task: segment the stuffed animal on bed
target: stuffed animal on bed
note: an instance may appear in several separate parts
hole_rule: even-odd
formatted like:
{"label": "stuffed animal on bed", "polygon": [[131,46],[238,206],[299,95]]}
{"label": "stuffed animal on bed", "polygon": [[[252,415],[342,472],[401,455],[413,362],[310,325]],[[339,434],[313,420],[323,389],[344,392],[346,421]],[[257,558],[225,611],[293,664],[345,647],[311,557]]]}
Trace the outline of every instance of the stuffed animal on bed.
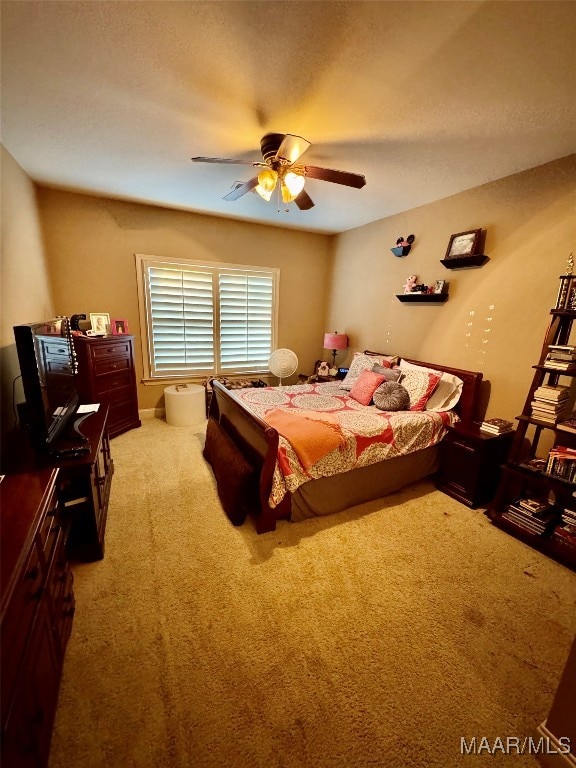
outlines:
{"label": "stuffed animal on bed", "polygon": [[406,282],[403,287],[404,289],[404,294],[409,294],[413,291],[417,283],[417,275],[412,275],[408,277]]}
{"label": "stuffed animal on bed", "polygon": [[317,374],[319,376],[330,376],[330,367],[328,363],[326,362],[321,362],[319,366],[318,365]]}

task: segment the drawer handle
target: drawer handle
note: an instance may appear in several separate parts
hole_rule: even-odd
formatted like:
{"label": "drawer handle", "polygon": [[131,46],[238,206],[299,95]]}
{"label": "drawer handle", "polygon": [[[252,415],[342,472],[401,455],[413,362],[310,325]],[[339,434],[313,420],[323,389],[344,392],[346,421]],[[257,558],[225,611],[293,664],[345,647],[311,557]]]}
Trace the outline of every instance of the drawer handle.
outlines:
{"label": "drawer handle", "polygon": [[40,586],[31,595],[31,599],[35,601],[39,601],[41,599],[43,592],[43,588],[44,587]]}
{"label": "drawer handle", "polygon": [[39,569],[37,565],[31,568],[31,569],[27,571],[25,575],[25,579],[35,581],[39,574]]}
{"label": "drawer handle", "polygon": [[454,446],[461,448],[469,452],[474,453],[474,448],[462,442],[454,440],[453,443]]}

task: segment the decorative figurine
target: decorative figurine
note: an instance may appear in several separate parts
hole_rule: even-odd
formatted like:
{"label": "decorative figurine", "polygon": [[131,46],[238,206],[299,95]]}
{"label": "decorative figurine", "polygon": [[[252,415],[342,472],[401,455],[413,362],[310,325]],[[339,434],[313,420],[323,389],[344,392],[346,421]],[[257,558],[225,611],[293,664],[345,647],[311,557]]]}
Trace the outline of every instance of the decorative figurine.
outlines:
{"label": "decorative figurine", "polygon": [[417,283],[417,275],[412,275],[408,277],[406,282],[403,287],[404,289],[404,294],[408,294],[413,292],[415,287]]}
{"label": "decorative figurine", "polygon": [[573,252],[571,252],[568,258],[566,271],[565,275],[572,275],[573,273],[574,261],[573,256]]}
{"label": "decorative figurine", "polygon": [[411,245],[415,239],[415,235],[411,234],[405,240],[402,236],[397,239],[395,247],[391,248],[392,253],[396,256],[400,257],[408,255],[411,249]]}

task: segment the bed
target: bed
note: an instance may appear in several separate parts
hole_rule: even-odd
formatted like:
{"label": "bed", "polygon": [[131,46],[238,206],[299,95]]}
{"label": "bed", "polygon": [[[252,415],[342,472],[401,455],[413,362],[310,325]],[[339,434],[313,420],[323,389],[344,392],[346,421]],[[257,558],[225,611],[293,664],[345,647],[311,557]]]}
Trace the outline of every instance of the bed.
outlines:
{"label": "bed", "polygon": [[[204,457],[211,466],[223,509],[234,525],[241,525],[248,516],[253,518],[258,533],[273,531],[279,518],[297,521],[314,516],[331,514],[372,499],[379,498],[435,473],[438,468],[439,446],[448,425],[457,421],[472,422],[477,413],[482,373],[402,358],[401,365],[437,371],[448,377],[457,377],[462,383],[457,405],[445,411],[382,411],[371,405],[362,405],[352,398],[340,382],[229,390],[216,380],[212,381],[213,392],[207,426]],[[321,457],[306,454],[298,445],[298,422],[312,429],[316,420],[329,442],[337,434],[340,445]],[[365,359],[392,359],[382,353],[364,350]],[[382,424],[381,432],[373,425]],[[294,446],[287,436],[293,436]]]}

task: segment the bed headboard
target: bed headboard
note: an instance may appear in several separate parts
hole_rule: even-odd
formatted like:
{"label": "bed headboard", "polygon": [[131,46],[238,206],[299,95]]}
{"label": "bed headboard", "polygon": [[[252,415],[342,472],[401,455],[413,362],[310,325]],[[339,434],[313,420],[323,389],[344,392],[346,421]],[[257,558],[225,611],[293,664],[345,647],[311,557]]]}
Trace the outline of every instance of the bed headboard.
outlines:
{"label": "bed headboard", "polygon": [[[401,358],[410,363],[455,375],[461,379],[464,383],[461,397],[457,405],[454,409],[464,422],[471,422],[478,418],[480,387],[483,376],[482,372],[472,371],[451,367],[439,364],[420,361],[408,358]],[[390,353],[384,353],[367,350],[364,350],[364,354],[371,355],[381,355],[388,356]]]}

